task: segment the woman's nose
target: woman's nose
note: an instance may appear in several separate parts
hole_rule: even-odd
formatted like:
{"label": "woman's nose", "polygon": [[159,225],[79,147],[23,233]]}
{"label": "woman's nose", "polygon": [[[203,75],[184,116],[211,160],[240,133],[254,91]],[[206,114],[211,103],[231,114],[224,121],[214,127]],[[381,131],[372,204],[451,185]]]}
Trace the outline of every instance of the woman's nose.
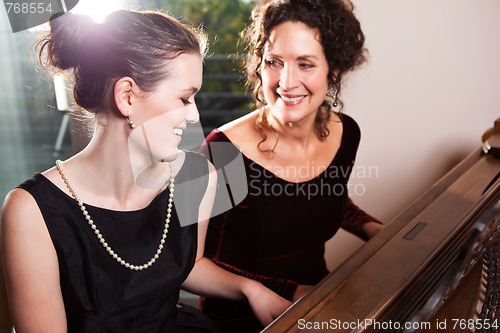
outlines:
{"label": "woman's nose", "polygon": [[298,79],[297,74],[295,70],[292,66],[285,65],[281,71],[280,75],[280,79],[279,83],[281,87],[286,89],[289,90],[296,87],[298,84]]}
{"label": "woman's nose", "polygon": [[192,103],[186,108],[188,108],[186,116],[186,121],[189,123],[197,123],[199,120],[199,113],[197,108],[196,103]]}

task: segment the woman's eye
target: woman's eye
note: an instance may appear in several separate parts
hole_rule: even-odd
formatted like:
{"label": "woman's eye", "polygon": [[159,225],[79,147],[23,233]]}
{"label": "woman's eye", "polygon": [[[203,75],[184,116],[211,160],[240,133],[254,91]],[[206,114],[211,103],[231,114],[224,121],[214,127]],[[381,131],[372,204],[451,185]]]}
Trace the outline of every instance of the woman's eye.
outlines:
{"label": "woman's eye", "polygon": [[277,61],[273,60],[265,60],[266,65],[270,67],[272,67],[278,65]]}
{"label": "woman's eye", "polygon": [[183,98],[181,98],[182,103],[185,105],[189,105],[192,103],[188,100]]}
{"label": "woman's eye", "polygon": [[313,64],[307,63],[303,63],[298,66],[305,69],[307,69],[315,67]]}

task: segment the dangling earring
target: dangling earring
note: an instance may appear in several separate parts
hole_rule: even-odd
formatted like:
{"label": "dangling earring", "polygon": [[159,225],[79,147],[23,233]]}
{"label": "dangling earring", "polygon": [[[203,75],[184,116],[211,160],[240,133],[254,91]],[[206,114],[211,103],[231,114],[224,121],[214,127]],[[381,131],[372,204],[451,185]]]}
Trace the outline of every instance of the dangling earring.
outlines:
{"label": "dangling earring", "polygon": [[337,97],[337,93],[336,92],[333,96],[333,100],[332,103],[333,107],[337,107],[338,105]]}
{"label": "dangling earring", "polygon": [[135,129],[136,126],[134,122],[130,119],[130,115],[129,115],[125,118],[127,118],[127,123],[128,121],[129,126],[131,129]]}
{"label": "dangling earring", "polygon": [[332,86],[329,86],[327,93],[327,97],[330,101],[330,102],[333,107],[337,107],[338,106],[337,93],[339,91]]}

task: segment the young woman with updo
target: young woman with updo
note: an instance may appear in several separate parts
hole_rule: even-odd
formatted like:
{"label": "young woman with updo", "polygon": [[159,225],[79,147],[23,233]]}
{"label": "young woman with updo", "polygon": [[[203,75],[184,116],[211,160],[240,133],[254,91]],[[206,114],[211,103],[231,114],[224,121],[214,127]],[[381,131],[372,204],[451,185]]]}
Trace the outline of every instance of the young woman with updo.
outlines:
{"label": "young woman with updo", "polygon": [[79,153],[64,161],[56,161],[56,166],[34,176],[9,193],[3,205],[1,220],[2,252],[9,302],[16,332],[90,332],[215,332],[217,327],[201,314],[178,304],[180,288],[211,297],[221,297],[248,302],[264,326],[291,304],[256,281],[232,274],[218,267],[203,256],[205,234],[214,196],[216,176],[211,165],[202,155],[180,151],[177,147],[187,123],[198,122],[199,114],[193,99],[202,82],[202,60],[205,50],[205,36],[163,13],[123,11],[111,13],[103,23],[95,23],[87,17],[68,13],[52,16],[49,33],[38,41],[40,58],[45,68],[70,72],[74,80],[74,99],[79,106],[95,116],[95,129],[90,143]]}

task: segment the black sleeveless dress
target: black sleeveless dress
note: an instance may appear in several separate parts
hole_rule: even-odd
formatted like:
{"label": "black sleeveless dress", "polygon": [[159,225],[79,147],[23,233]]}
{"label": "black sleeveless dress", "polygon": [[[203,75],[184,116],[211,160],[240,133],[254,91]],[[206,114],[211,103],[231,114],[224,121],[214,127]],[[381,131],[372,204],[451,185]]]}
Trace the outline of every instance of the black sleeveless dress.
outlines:
{"label": "black sleeveless dress", "polygon": [[[150,267],[142,271],[133,271],[121,265],[107,253],[87,223],[75,200],[67,195],[41,174],[37,174],[19,186],[29,192],[35,199],[43,216],[58,256],[61,288],[67,317],[68,332],[149,332],[185,332],[178,324],[179,317],[178,302],[180,286],[193,267],[197,248],[197,223],[181,227],[175,208],[171,218],[167,239],[159,259]],[[114,211],[85,204],[90,215],[112,249],[128,262],[138,265],[148,262],[157,250],[164,226],[169,195],[169,189],[162,191],[146,208],[134,211]],[[180,200],[191,202],[193,220],[197,218],[198,208],[208,185],[208,164],[203,156],[193,153],[186,153],[186,160],[176,179],[176,185],[189,181],[191,186],[179,186],[182,190],[175,189],[175,201]]]}

